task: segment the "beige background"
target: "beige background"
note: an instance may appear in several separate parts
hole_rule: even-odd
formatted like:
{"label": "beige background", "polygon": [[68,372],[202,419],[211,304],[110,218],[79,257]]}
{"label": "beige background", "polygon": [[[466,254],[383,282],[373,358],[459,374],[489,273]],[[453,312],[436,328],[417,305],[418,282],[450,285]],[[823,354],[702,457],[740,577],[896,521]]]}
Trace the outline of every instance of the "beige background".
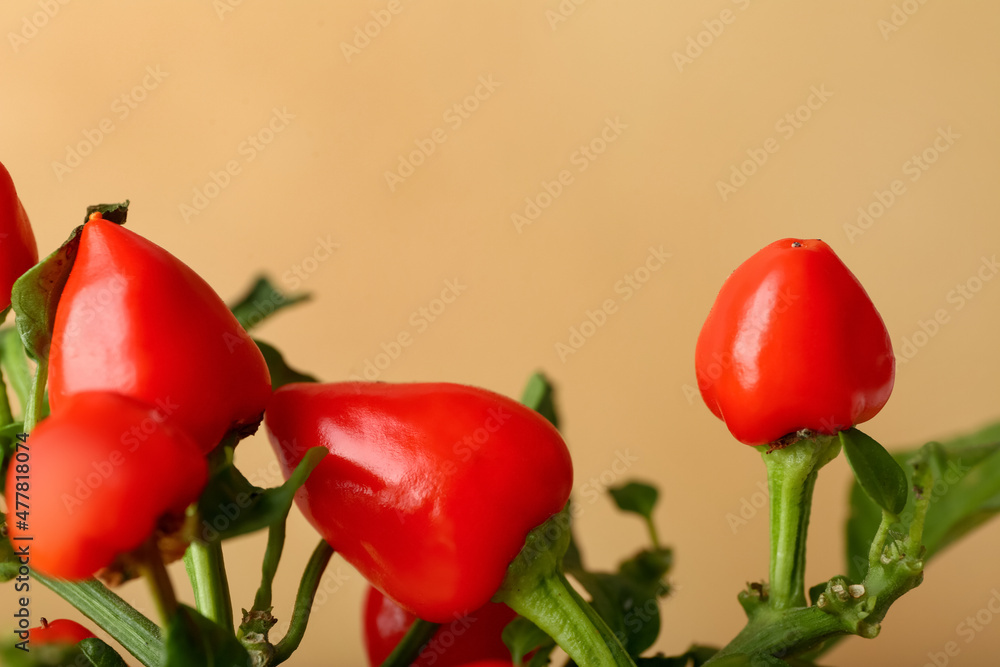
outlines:
{"label": "beige background", "polygon": [[[597,0],[473,3],[400,1],[388,24],[348,59],[342,47],[390,4],[384,0],[325,3],[211,0],[158,3],[5,0],[0,7],[0,158],[12,173],[45,253],[62,241],[89,203],[132,198],[130,225],[195,267],[226,299],[235,296],[259,269],[315,295],[315,302],[262,326],[259,335],[285,349],[293,362],[332,382],[356,374],[402,331],[414,340],[379,376],[389,381],[444,380],[476,384],[517,396],[529,372],[542,367],[557,381],[581,497],[623,451],[639,458],[627,473],[659,482],[665,501],[657,519],[664,539],[676,547],[675,594],[664,606],[663,651],[682,651],[691,641],[723,643],[742,626],[735,594],[748,581],[767,575],[767,519],[761,512],[734,533],[725,517],[753,500],[764,471],[756,453],[736,442],[690,391],[694,340],[717,289],[733,267],[766,243],[790,235],[826,239],[865,284],[900,348],[940,308],[950,318],[898,372],[895,396],[866,430],[887,444],[909,445],[979,425],[1000,416],[999,281],[988,282],[960,309],[947,296],[999,250],[997,124],[1000,8],[989,2],[848,1],[819,3],[711,0],[681,3]],[[1000,587],[1000,529],[993,523],[933,564],[922,587],[894,606],[878,641],[848,640],[826,662],[841,665],[922,665],[951,640],[960,644],[951,665],[989,665],[1000,650],[1000,619],[965,642],[955,626],[981,610]],[[362,665],[358,616],[363,580],[336,560],[296,664]],[[820,478],[807,577],[813,583],[840,572],[848,471],[842,457]],[[617,517],[603,499],[587,504],[578,527],[590,562],[608,568],[644,540],[639,522]],[[293,586],[317,536],[296,514],[280,579],[276,614],[287,618]],[[251,604],[263,542],[257,536],[227,545],[236,605]],[[579,351],[561,360],[555,346],[608,298],[619,308]],[[277,484],[270,447],[259,437],[241,446],[239,462],[256,481]],[[437,130],[445,141],[392,191],[384,174]],[[518,230],[511,218],[565,169],[566,186],[534,222]],[[644,263],[651,245],[672,255],[629,300],[614,286]],[[716,185],[765,144],[776,151],[724,201]],[[449,279],[467,289],[423,330],[410,317],[439,295]],[[899,195],[866,229],[850,227],[896,179]],[[477,91],[481,77],[498,83],[460,123],[447,111]],[[611,121],[619,133],[592,162],[577,152]],[[76,617],[44,590],[32,600],[35,615]],[[202,202],[196,196],[231,161],[239,172]],[[270,144],[258,151],[243,142],[268,127],[278,109]],[[325,261],[313,261],[322,241],[340,245]],[[922,171],[909,161],[926,150],[935,161]],[[147,607],[140,585],[132,584],[123,595]],[[86,156],[67,164],[67,151],[82,142]],[[9,619],[12,592],[0,597],[0,615]]]}

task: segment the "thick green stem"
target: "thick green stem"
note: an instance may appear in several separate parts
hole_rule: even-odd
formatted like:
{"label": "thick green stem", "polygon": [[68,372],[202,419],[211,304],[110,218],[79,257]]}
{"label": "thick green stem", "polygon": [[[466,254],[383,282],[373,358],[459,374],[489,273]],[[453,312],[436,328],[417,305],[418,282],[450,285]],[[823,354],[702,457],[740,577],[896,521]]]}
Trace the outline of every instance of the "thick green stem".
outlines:
{"label": "thick green stem", "polygon": [[268,539],[262,564],[262,576],[261,583],[255,598],[253,609],[257,611],[269,611],[272,606],[272,591],[273,583],[280,561],[285,541],[287,516],[269,527]]}
{"label": "thick green stem", "polygon": [[169,627],[170,622],[177,610],[178,604],[173,586],[155,542],[155,538],[150,538],[134,555],[137,567],[147,582],[152,597],[159,613],[163,627]]}
{"label": "thick green stem", "polygon": [[197,609],[203,616],[235,632],[231,597],[223,557],[221,542],[217,541],[206,543],[196,539],[189,547],[184,556],[185,566],[192,583]]}
{"label": "thick green stem", "polygon": [[47,357],[38,360],[30,391],[25,409],[24,432],[30,433],[42,418],[45,407],[45,387],[47,379],[48,361]]}
{"label": "thick green stem", "polygon": [[561,562],[570,542],[570,515],[566,509],[528,534],[523,550],[511,564],[503,584],[492,600],[504,603],[547,633],[579,665],[590,667],[636,667],[634,663],[618,639],[599,615],[576,592],[561,572]]}
{"label": "thick green stem", "polygon": [[901,596],[921,583],[923,576],[922,531],[930,500],[927,490],[933,487],[931,468],[925,461],[920,461],[913,477],[914,486],[919,490],[905,545],[899,542],[888,544],[889,528],[898,520],[891,514],[885,513],[870,550],[868,571],[862,583],[850,582],[841,576],[830,580],[815,606],[789,608],[780,610],[769,607],[759,608],[739,635],[705,665],[710,665],[729,655],[789,657],[808,653],[810,658],[820,655],[834,643],[829,640],[852,634],[867,638],[875,637],[891,605]]}
{"label": "thick green stem", "polygon": [[303,573],[296,598],[291,622],[287,634],[275,647],[274,666],[287,660],[298,647],[301,642],[306,630],[314,599],[322,576],[334,552],[333,548],[322,539],[315,549]]}
{"label": "thick green stem", "polygon": [[768,600],[772,609],[783,610],[806,605],[804,581],[805,573],[807,536],[813,492],[819,469],[835,457],[839,450],[839,441],[828,436],[815,436],[769,452],[762,446],[763,456],[767,470],[770,499],[771,553]]}
{"label": "thick green stem", "polygon": [[37,572],[32,572],[32,578],[49,588],[76,608],[109,634],[142,664],[148,667],[160,667],[164,662],[164,649],[161,631],[159,627],[98,581],[92,579],[81,582],[69,582],[49,577]]}
{"label": "thick green stem", "polygon": [[406,667],[415,663],[422,649],[438,630],[439,624],[417,619],[411,626],[404,637],[387,658],[382,662],[381,667]]}

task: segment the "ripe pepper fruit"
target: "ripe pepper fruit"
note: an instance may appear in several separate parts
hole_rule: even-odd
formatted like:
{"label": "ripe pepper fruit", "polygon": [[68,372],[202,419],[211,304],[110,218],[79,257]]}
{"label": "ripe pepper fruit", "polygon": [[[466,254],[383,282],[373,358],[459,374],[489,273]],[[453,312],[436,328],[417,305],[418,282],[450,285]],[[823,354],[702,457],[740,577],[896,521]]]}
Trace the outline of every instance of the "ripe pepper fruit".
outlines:
{"label": "ripe pepper fruit", "polygon": [[200,276],[168,252],[139,235],[95,214],[84,226],[77,255],[57,308],[49,369],[50,400],[54,414],[73,393],[94,390],[115,391],[156,405],[195,439],[204,453],[214,448],[231,429],[256,428],[271,392],[270,376],[262,354],[220,298]]}
{"label": "ripe pepper fruit", "polygon": [[74,621],[65,619],[57,619],[50,622],[42,618],[42,626],[29,629],[30,645],[37,646],[56,644],[74,645],[85,639],[96,637],[93,633],[82,625]]}
{"label": "ripe pepper fruit", "polygon": [[889,336],[883,321],[861,284],[824,241],[788,238],[769,244],[742,264],[725,281],[701,331],[696,348],[696,370],[701,394],[706,404],[740,442],[752,445],[770,443],[803,429],[829,435],[873,418],[885,404],[893,388],[895,361]]}
{"label": "ripe pepper fruit", "polygon": [[310,476],[296,498],[303,513],[324,538],[372,583],[410,612],[427,621],[448,623],[485,605],[497,591],[530,532],[565,507],[572,485],[572,465],[567,447],[554,427],[537,413],[506,397],[478,388],[446,383],[393,384],[352,382],[333,384],[290,384],[276,391],[264,417],[270,438],[287,478],[309,447],[324,446],[330,451]]}
{"label": "ripe pepper fruit", "polygon": [[4,166],[0,163],[0,242],[0,298],[0,310],[7,308],[11,302],[11,293],[14,282],[25,272],[39,261],[36,241],[27,215],[15,189],[11,176]]}
{"label": "ripe pepper fruit", "polygon": [[[474,661],[495,659],[510,664],[510,651],[503,642],[501,636],[505,626],[516,618],[516,613],[504,604],[489,603],[475,612],[442,626],[427,644],[413,665],[420,666],[433,664],[437,667],[457,667]],[[364,606],[364,640],[369,663],[372,667],[381,665],[403,638],[415,620],[415,616],[406,611],[374,587],[369,587]]]}
{"label": "ripe pepper fruit", "polygon": [[[41,422],[27,438],[28,462],[22,463],[16,456],[9,466],[5,493],[12,517],[8,528],[15,544],[18,537],[29,537],[31,567],[38,572],[70,580],[81,580],[114,563],[118,556],[134,551],[153,535],[161,518],[183,518],[186,507],[198,498],[207,481],[208,466],[195,441],[149,405],[125,396],[107,392],[84,392],[65,399],[60,411]],[[30,509],[22,524],[15,511],[17,498],[27,496]]]}

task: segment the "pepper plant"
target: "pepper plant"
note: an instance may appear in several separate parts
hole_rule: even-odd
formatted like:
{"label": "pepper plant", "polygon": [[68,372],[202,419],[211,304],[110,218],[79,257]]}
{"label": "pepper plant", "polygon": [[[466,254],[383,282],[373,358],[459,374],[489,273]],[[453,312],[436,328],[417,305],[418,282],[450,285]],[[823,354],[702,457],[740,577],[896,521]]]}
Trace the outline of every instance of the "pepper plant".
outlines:
{"label": "pepper plant", "polygon": [[[65,243],[39,262],[29,224],[5,169],[0,169],[0,231],[20,241],[0,246],[12,282],[1,285],[15,315],[14,326],[0,331],[0,444],[6,511],[0,518],[0,575],[13,596],[42,584],[66,599],[119,644],[114,648],[74,621],[15,616],[13,639],[0,644],[3,665],[295,665],[322,573],[337,552],[369,581],[364,640],[370,665],[541,666],[567,659],[580,666],[809,665],[850,634],[873,639],[893,602],[920,583],[928,560],[1000,509],[1000,427],[892,455],[855,427],[876,416],[891,394],[895,360],[883,321],[857,279],[822,241],[785,239],[755,254],[726,281],[699,337],[695,364],[704,401],[741,442],[757,448],[765,463],[771,499],[771,564],[768,578],[739,593],[748,625],[723,648],[694,644],[682,655],[649,654],[661,632],[660,606],[668,595],[672,555],[656,530],[657,489],[634,479],[611,489],[607,500],[648,527],[649,540],[610,572],[589,569],[574,538],[573,461],[562,437],[553,387],[541,373],[531,376],[520,402],[476,387],[436,382],[405,384],[321,381],[288,365],[277,348],[248,334],[261,320],[307,300],[307,295],[282,293],[263,277],[230,307],[183,262],[126,226],[129,203],[93,206]],[[804,577],[811,497],[819,470],[843,450],[855,474],[844,574],[806,589]],[[274,608],[273,589],[293,505],[320,533],[291,609]],[[255,599],[231,600],[222,542],[257,530],[267,534]],[[286,478],[275,488],[256,488],[234,464],[234,449],[263,423]],[[156,618],[145,617],[113,591],[134,577],[145,579],[156,605]],[[165,564],[183,558],[196,605],[181,604]],[[946,494],[933,494],[934,484],[958,460],[971,471]],[[279,618],[289,619],[283,637],[271,636]],[[275,306],[264,313],[255,306],[263,298]]]}

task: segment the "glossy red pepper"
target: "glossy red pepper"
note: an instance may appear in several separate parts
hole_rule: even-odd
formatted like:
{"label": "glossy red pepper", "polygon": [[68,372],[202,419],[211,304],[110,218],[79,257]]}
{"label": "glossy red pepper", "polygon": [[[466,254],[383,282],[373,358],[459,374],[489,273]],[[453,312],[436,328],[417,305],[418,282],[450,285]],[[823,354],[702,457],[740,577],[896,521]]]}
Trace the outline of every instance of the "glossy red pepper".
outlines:
{"label": "glossy red pepper", "polygon": [[[510,664],[510,653],[501,637],[504,628],[518,615],[504,604],[490,603],[471,614],[443,625],[429,641],[413,665],[419,667],[457,667],[474,661],[496,659]],[[416,618],[374,587],[369,587],[364,609],[364,638],[369,664],[373,667],[381,665],[403,638]]]}
{"label": "glossy red pepper", "polygon": [[85,224],[77,256],[58,306],[53,336],[49,374],[50,399],[53,412],[59,412],[68,397],[81,391],[104,390],[129,395],[154,405],[191,434],[204,452],[213,449],[230,429],[257,425],[271,392],[270,377],[261,352],[216,293],[199,275],[166,251],[128,229],[96,217]]}
{"label": "glossy red pepper", "polygon": [[27,215],[16,192],[11,176],[4,166],[0,163],[0,311],[10,306],[13,284],[20,276],[38,262],[37,244]]}
{"label": "glossy red pepper", "polygon": [[[193,440],[151,406],[125,396],[104,392],[85,392],[66,399],[59,412],[40,422],[11,460],[5,485],[10,517],[9,528],[12,538],[30,537],[30,568],[45,574],[71,580],[83,579],[112,564],[119,555],[134,551],[152,535],[162,517],[182,519],[187,506],[197,499],[208,477],[207,463]],[[16,513],[18,493],[28,496],[29,510],[23,518]]]}
{"label": "glossy red pepper", "polygon": [[530,531],[564,508],[572,486],[572,465],[568,450],[555,428],[537,413],[508,398],[479,388],[444,383],[422,384],[346,383],[286,385],[274,394],[264,420],[286,476],[311,446],[325,446],[331,454],[323,459],[297,495],[300,509],[325,539],[371,582],[420,619],[448,623],[485,605],[496,592]]}
{"label": "glossy red pepper", "polygon": [[697,340],[696,369],[701,394],[711,411],[726,423],[733,435],[743,443],[754,445],[769,443],[802,429],[830,435],[870,419],[879,412],[888,399],[893,386],[895,364],[890,338],[882,319],[861,284],[826,243],[819,240],[784,239],[768,245],[737,268],[724,283]]}
{"label": "glossy red pepper", "polygon": [[85,639],[96,637],[93,633],[82,625],[74,621],[65,619],[57,619],[49,622],[42,618],[42,626],[29,629],[30,645],[34,647],[45,645],[58,644],[74,645]]}

